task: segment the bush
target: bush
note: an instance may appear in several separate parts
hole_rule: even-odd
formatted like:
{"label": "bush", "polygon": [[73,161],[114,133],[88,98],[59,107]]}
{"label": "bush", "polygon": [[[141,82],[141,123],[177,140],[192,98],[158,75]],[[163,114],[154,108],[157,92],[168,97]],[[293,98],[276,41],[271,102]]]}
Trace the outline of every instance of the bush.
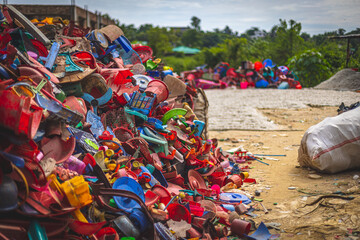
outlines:
{"label": "bush", "polygon": [[322,55],[318,52],[314,50],[307,50],[289,59],[288,66],[291,70],[293,70],[298,77],[300,82],[303,87],[312,87],[317,85],[321,82],[328,79],[331,74],[331,66]]}
{"label": "bush", "polygon": [[175,70],[173,71],[176,72],[179,74],[183,71],[196,69],[195,68],[195,67],[200,66],[204,63],[204,61],[201,56],[202,55],[196,54],[198,55],[186,56],[181,57],[173,56],[168,56],[164,57],[164,61],[166,65],[171,67]]}

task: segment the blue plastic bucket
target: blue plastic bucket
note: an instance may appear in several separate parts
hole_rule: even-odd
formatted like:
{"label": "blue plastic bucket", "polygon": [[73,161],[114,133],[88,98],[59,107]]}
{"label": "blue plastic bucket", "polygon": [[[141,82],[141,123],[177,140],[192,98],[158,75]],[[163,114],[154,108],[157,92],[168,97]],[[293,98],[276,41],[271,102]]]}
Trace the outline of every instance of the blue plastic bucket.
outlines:
{"label": "blue plastic bucket", "polygon": [[[128,191],[132,192],[137,195],[141,198],[144,203],[145,201],[145,196],[142,188],[140,184],[135,180],[131,178],[127,177],[121,177],[115,181],[112,187],[114,189],[119,189]],[[135,208],[141,208],[141,207],[135,200],[125,197],[115,196],[114,199],[115,203],[117,204],[118,208],[122,209],[125,211],[130,212]]]}
{"label": "blue plastic bucket", "polygon": [[150,223],[146,216],[140,209],[134,208],[128,217],[132,222],[140,231],[140,232],[144,232],[150,225]]}
{"label": "blue plastic bucket", "polygon": [[262,80],[257,81],[255,85],[256,88],[264,88],[268,87],[269,83],[265,80],[261,79]]}

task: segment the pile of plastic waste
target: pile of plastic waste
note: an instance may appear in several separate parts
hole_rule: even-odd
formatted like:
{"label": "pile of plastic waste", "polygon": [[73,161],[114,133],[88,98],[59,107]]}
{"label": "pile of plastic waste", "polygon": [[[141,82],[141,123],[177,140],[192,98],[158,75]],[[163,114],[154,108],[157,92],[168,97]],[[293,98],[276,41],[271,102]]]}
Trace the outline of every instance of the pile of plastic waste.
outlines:
{"label": "pile of plastic waste", "polygon": [[198,67],[194,70],[182,72],[182,76],[188,79],[195,81],[197,88],[210,89],[218,88],[222,89],[233,86],[239,89],[254,88],[272,88],[285,89],[292,88],[301,89],[302,87],[296,74],[286,66],[278,66],[273,63],[271,59],[264,59],[266,60],[253,62],[249,61],[244,61],[237,69],[230,67],[229,63],[221,62],[214,67],[214,69],[206,68],[206,65]]}
{"label": "pile of plastic waste", "polygon": [[245,237],[251,230],[258,229],[250,238],[255,239],[258,233],[269,238],[269,233],[264,224],[257,227],[249,220],[257,209],[253,207],[254,196],[241,190],[242,184],[256,184],[256,180],[249,178],[249,165],[255,157],[240,151],[230,154],[217,147],[217,139],[205,139],[205,121],[198,119],[193,110],[197,91],[193,82],[179,77],[157,59],[153,59],[151,47],[131,45],[119,27],[112,25],[91,32],[72,23],[66,24],[60,19],[36,26],[11,5],[4,5],[0,17],[0,58],[0,238],[7,239],[212,239]]}

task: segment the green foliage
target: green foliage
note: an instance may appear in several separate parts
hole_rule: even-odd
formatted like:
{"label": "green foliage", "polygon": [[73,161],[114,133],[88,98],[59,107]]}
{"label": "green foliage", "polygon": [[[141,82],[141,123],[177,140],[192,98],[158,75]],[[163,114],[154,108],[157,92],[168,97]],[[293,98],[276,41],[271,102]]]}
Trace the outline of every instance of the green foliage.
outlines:
{"label": "green foliage", "polygon": [[329,78],[331,74],[331,67],[322,54],[314,50],[307,50],[302,53],[296,55],[290,59],[288,63],[288,67],[295,72],[295,73],[299,78],[302,86],[307,87],[312,87]]}
{"label": "green foliage", "polygon": [[225,59],[227,59],[227,62],[232,66],[239,66],[241,62],[242,61],[247,58],[248,54],[247,41],[247,39],[243,38],[236,38],[234,39],[226,39],[224,43],[219,45],[222,48],[226,50],[225,55]]}
{"label": "green foliage", "polygon": [[119,26],[123,31],[125,36],[126,36],[126,37],[130,42],[133,41],[138,40],[137,37],[137,30],[133,24],[127,25],[123,24]]}
{"label": "green foliage", "polygon": [[248,48],[249,52],[247,58],[243,60],[245,60],[247,59],[254,62],[255,61],[261,59],[265,59],[269,58],[271,50],[271,46],[270,42],[263,39],[257,39],[249,43],[249,47]]}
{"label": "green foliage", "polygon": [[148,43],[149,45],[153,50],[155,56],[162,56],[169,52],[170,52],[172,47],[170,41],[168,33],[167,35],[167,30],[164,28],[154,27],[156,28],[152,28],[147,31],[148,39]]}
{"label": "green foliage", "polygon": [[202,50],[201,54],[202,54],[206,64],[208,64],[208,66],[212,68],[218,63],[226,60],[225,55],[226,55],[226,51],[224,48],[220,47],[214,47],[210,48],[206,48]]}
{"label": "green foliage", "polygon": [[[346,45],[341,43],[341,42],[334,40],[328,40],[328,41],[324,43],[320,46],[319,45],[318,50],[324,57],[329,63],[331,67],[331,72],[335,73],[345,67],[346,51]],[[344,44],[347,41],[343,41]]]}
{"label": "green foliage", "polygon": [[167,56],[163,58],[164,63],[169,66],[171,66],[174,70],[176,72],[180,74],[180,72],[193,69],[198,66],[202,65],[204,62],[204,60],[201,55],[195,55],[193,56],[184,56],[180,57],[174,56]]}
{"label": "green foliage", "polygon": [[286,61],[295,54],[301,51],[301,47],[304,40],[300,37],[301,27],[301,23],[298,23],[293,20],[289,20],[289,24],[284,20],[280,19],[280,23],[277,28],[276,35],[272,44],[272,49],[271,47],[272,52],[271,54],[272,60],[281,65],[285,64]]}
{"label": "green foliage", "polygon": [[216,45],[220,43],[224,40],[221,34],[213,32],[205,32],[207,33],[203,33],[202,40],[203,38],[202,44],[203,42],[202,46],[207,48],[216,46]]}
{"label": "green foliage", "polygon": [[185,31],[184,32],[181,38],[181,40],[182,44],[189,47],[196,48],[201,47],[202,43],[201,40],[201,32],[200,32],[195,29],[189,29]]}

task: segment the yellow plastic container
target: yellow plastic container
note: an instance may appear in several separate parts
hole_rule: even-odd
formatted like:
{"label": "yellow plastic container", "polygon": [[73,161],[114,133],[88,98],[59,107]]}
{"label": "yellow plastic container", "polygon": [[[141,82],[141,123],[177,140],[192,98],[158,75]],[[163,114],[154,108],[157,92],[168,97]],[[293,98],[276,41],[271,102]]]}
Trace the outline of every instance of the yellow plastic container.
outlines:
{"label": "yellow plastic container", "polygon": [[82,207],[89,204],[93,202],[90,192],[88,183],[84,180],[83,176],[81,175],[82,176],[77,176],[61,184],[61,187],[71,206],[76,207]]}

